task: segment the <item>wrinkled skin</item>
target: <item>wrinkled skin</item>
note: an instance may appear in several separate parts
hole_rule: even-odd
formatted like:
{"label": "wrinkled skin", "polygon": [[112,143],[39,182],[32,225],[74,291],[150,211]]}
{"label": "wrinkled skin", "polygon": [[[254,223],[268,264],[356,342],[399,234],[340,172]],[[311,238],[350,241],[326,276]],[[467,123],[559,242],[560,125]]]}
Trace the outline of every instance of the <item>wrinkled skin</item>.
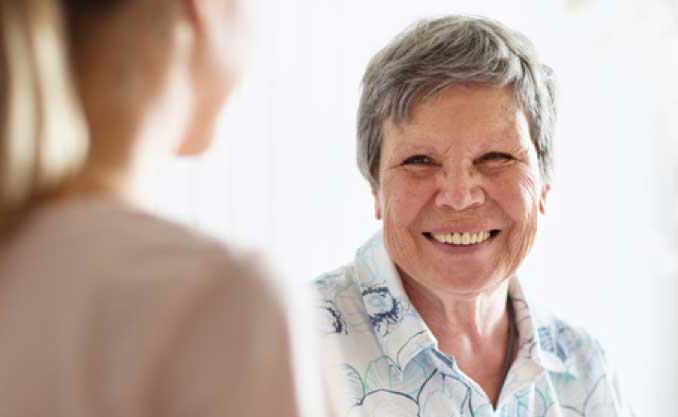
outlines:
{"label": "wrinkled skin", "polygon": [[[374,190],[376,217],[383,220],[386,247],[407,286],[412,286],[431,294],[474,297],[499,285],[512,275],[530,250],[537,230],[538,213],[543,211],[549,187],[541,179],[536,151],[530,139],[528,121],[509,88],[471,84],[453,86],[414,106],[408,120],[396,125],[389,120],[385,122],[379,173],[379,190]],[[447,231],[501,231],[496,237],[473,250],[458,253],[442,250],[425,233],[441,229]]]}

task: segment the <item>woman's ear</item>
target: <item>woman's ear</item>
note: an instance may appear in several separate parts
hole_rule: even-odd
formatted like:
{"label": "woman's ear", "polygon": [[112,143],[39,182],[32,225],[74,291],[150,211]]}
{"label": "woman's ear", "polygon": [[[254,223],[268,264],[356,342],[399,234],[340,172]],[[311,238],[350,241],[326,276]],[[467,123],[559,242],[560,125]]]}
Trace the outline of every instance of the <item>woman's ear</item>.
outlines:
{"label": "woman's ear", "polygon": [[375,217],[378,220],[382,220],[383,214],[382,205],[379,191],[373,188],[372,190],[372,194],[374,199]]}
{"label": "woman's ear", "polygon": [[202,28],[204,25],[204,20],[206,13],[207,4],[210,1],[194,0],[180,0],[183,4],[185,10],[186,16],[190,23],[197,28]]}
{"label": "woman's ear", "polygon": [[238,7],[238,2],[234,0],[177,0],[183,3],[186,17],[195,28],[199,35],[204,35],[213,36],[216,38],[225,38],[224,33],[229,30],[232,32],[243,29],[240,24],[240,11]]}
{"label": "woman's ear", "polygon": [[550,185],[545,183],[542,187],[542,189],[539,202],[539,209],[542,215],[544,215],[546,210],[545,208],[546,206],[546,202],[548,194],[550,190]]}
{"label": "woman's ear", "polygon": [[235,47],[236,41],[241,35],[241,25],[237,14],[231,11],[233,0],[176,0],[182,2],[184,24],[189,27],[193,35],[193,41],[190,47],[190,60],[188,67],[191,94],[193,102],[187,131],[175,153],[180,156],[189,156],[201,154],[211,145],[218,116],[227,99],[232,93],[240,71],[238,54]]}

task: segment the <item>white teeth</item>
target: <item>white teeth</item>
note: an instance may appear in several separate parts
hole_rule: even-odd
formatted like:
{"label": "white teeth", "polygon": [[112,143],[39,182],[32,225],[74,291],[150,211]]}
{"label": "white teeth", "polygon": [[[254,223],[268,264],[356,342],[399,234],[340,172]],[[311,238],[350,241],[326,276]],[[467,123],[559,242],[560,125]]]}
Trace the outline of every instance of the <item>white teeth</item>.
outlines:
{"label": "white teeth", "polygon": [[452,244],[457,245],[465,245],[465,246],[477,244],[482,243],[489,239],[491,235],[489,231],[484,232],[470,233],[469,232],[461,233],[433,234],[432,233],[432,237],[436,240],[442,243]]}

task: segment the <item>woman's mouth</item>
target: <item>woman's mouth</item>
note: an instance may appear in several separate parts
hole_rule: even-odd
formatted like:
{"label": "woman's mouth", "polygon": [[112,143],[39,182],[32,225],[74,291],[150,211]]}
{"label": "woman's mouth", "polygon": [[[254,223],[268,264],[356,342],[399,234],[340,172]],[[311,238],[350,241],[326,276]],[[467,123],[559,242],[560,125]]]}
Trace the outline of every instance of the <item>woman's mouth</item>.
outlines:
{"label": "woman's mouth", "polygon": [[495,229],[494,230],[475,232],[463,232],[441,233],[433,233],[427,232],[423,233],[424,236],[437,242],[454,246],[469,246],[478,245],[494,238],[502,231]]}

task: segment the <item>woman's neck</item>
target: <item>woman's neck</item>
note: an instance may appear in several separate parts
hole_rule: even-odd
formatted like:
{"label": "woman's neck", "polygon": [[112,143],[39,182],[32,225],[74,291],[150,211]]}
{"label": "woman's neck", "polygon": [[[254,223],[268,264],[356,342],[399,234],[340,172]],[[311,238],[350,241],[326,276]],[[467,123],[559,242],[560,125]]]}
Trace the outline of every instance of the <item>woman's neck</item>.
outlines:
{"label": "woman's neck", "polygon": [[29,204],[29,208],[35,208],[42,207],[74,199],[78,199],[98,197],[115,200],[128,203],[133,203],[134,199],[131,194],[125,180],[121,178],[114,178],[110,175],[102,176],[95,175],[91,172],[81,171],[80,173],[57,188],[34,195]]}
{"label": "woman's neck", "polygon": [[443,338],[448,335],[457,338],[461,337],[482,343],[497,336],[497,332],[506,328],[507,312],[507,304],[509,280],[505,280],[490,288],[474,294],[445,293],[441,291],[431,291],[420,285],[411,279],[405,278],[402,282],[410,300],[436,337],[439,336],[434,329],[439,328],[438,332]]}
{"label": "woman's neck", "polygon": [[158,133],[144,128],[145,124],[140,122],[145,119],[139,114],[135,116],[128,116],[121,114],[106,117],[92,114],[89,121],[90,131],[90,150],[86,161],[80,172],[68,182],[60,193],[63,197],[90,195],[109,195],[131,203],[144,205],[144,198],[139,191],[138,186],[140,179],[155,172],[159,160],[162,160],[161,151],[152,147],[155,142],[161,142],[163,138],[151,137],[151,133]]}
{"label": "woman's neck", "polygon": [[491,288],[475,294],[446,293],[439,291],[430,291],[412,280],[405,277],[402,282],[411,302],[438,341],[438,349],[445,354],[453,356],[459,368],[483,388],[495,406],[502,383],[504,366],[507,360],[506,353],[508,349],[509,321],[507,307],[509,280],[505,280]]}

